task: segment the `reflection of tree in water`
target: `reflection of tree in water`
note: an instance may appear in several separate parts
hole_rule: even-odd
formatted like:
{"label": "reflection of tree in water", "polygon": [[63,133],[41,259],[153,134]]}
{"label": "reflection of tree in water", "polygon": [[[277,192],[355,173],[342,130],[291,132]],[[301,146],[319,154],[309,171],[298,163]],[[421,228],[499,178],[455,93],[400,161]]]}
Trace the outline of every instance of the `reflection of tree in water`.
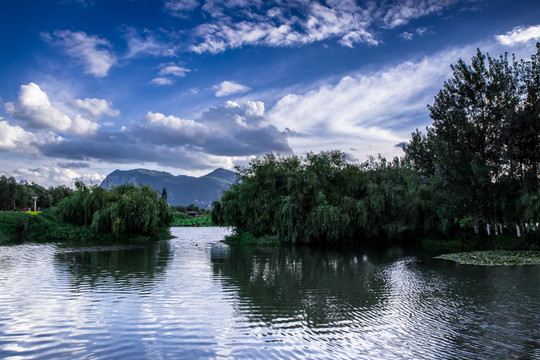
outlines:
{"label": "reflection of tree in water", "polygon": [[143,286],[154,281],[157,276],[163,274],[172,256],[169,241],[161,241],[156,243],[133,245],[98,246],[79,248],[68,248],[55,254],[55,264],[57,269],[68,274],[73,286],[78,289],[85,286],[94,287],[113,283],[117,287],[125,284],[126,288],[133,291],[132,287]]}
{"label": "reflection of tree in water", "polygon": [[352,313],[371,308],[379,302],[385,287],[384,279],[378,272],[378,267],[369,261],[369,257],[360,252],[348,252],[321,250],[303,247],[299,248],[273,248],[253,247],[233,245],[227,250],[223,248],[213,249],[212,254],[213,272],[222,279],[224,288],[232,288],[237,291],[240,299],[240,310],[245,309],[247,317],[254,321],[272,322],[289,319],[296,319],[311,327],[343,321],[350,321]]}

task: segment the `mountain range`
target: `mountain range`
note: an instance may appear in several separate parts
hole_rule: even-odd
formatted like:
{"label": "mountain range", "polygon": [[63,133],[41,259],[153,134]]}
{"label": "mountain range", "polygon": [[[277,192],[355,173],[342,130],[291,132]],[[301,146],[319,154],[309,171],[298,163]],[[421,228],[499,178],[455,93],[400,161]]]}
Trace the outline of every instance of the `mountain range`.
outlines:
{"label": "mountain range", "polygon": [[116,170],[108,175],[99,186],[107,189],[128,183],[149,185],[161,194],[164,188],[166,189],[168,205],[181,205],[185,206],[193,204],[202,208],[206,208],[211,206],[212,202],[218,200],[219,194],[228,189],[232,183],[236,181],[237,173],[224,169],[220,168],[200,177],[195,177],[184,175],[175,176],[167,172],[144,169],[122,170]]}

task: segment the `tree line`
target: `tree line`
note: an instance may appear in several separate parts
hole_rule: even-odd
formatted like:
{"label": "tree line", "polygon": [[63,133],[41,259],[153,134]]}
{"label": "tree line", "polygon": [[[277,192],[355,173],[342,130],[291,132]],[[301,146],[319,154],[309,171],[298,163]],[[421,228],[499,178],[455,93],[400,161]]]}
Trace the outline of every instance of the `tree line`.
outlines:
{"label": "tree line", "polygon": [[25,182],[18,183],[14,177],[0,176],[0,210],[21,210],[24,208],[33,208],[34,197],[37,197],[38,205],[41,209],[49,208],[57,205],[63,199],[74,194],[72,189],[63,185],[59,186],[46,188],[38,184]]}
{"label": "tree line", "polygon": [[[172,211],[166,203],[153,188],[144,185],[138,186],[131,184],[117,186],[110,190],[95,186],[90,187],[81,182],[76,182],[76,190],[71,189],[55,204],[51,202],[51,206],[36,216],[21,211],[0,211],[0,243],[3,239],[42,241],[74,241],[93,240],[98,241],[116,239],[120,237],[130,239],[134,236],[138,238],[150,238],[155,239],[166,238],[170,236],[169,228],[173,220]],[[30,185],[20,184],[8,179],[7,184],[12,186],[17,195],[31,189],[38,189],[43,191],[44,187],[34,184]],[[55,187],[51,193],[45,192],[39,198],[53,197]],[[68,188],[60,187],[61,191]],[[9,199],[10,209],[12,199]],[[1,195],[5,195],[2,188]]]}
{"label": "tree line", "polygon": [[453,76],[445,82],[428,109],[433,123],[423,132],[417,129],[404,147],[404,156],[388,161],[381,157],[354,164],[347,162],[344,153],[336,151],[300,156],[278,157],[272,154],[252,160],[246,168],[238,169],[239,179],[224,195],[221,202],[215,202],[212,216],[215,224],[235,227],[238,233],[247,233],[256,237],[270,236],[286,242],[301,243],[336,241],[344,239],[374,239],[429,235],[449,238],[464,233],[482,236],[513,232],[518,236],[531,230],[537,237],[540,214],[540,43],[530,61],[509,59],[507,54],[494,58],[478,50],[470,64],[460,59],[452,68]]}

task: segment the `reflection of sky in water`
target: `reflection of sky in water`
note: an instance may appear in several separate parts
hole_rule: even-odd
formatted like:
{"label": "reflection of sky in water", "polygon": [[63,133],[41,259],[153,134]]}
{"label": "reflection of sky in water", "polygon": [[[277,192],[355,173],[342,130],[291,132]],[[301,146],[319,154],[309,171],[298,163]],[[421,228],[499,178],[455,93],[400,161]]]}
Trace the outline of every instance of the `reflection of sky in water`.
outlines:
{"label": "reflection of sky in water", "polygon": [[230,247],[215,242],[226,234],[226,229],[202,229],[174,229],[178,238],[152,246],[138,245],[133,247],[63,248],[53,245],[24,245],[0,248],[0,357],[45,358],[246,358],[363,358],[367,359],[438,358],[495,358],[539,355],[540,335],[537,325],[540,321],[540,276],[537,268],[489,268],[467,267],[396,253],[386,256],[362,252],[323,252],[319,250]]}

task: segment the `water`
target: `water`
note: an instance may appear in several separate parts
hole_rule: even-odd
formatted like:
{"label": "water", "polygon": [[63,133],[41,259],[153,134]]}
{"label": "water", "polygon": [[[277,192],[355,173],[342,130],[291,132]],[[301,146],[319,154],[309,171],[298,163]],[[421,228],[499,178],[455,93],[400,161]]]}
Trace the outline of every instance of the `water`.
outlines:
{"label": "water", "polygon": [[0,247],[0,358],[25,359],[197,359],[202,358],[349,359],[540,359],[540,266],[490,267],[464,266],[396,249],[380,252],[360,251],[327,251],[305,248],[272,248],[228,246],[219,242],[229,232],[219,228],[173,228],[174,239],[150,245],[80,247],[56,245],[25,245]]}

